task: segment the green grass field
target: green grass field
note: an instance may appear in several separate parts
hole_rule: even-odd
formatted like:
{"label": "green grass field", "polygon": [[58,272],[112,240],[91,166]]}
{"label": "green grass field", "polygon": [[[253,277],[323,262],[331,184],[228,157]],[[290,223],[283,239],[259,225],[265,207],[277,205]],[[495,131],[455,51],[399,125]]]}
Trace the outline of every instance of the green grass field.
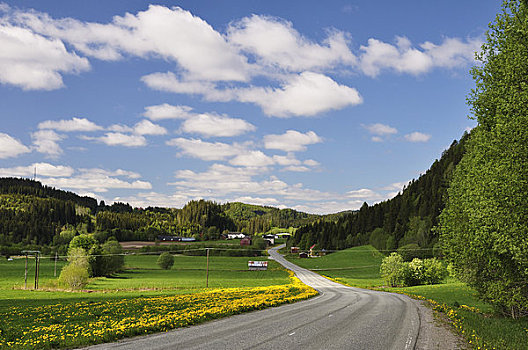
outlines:
{"label": "green grass field", "polygon": [[[34,260],[29,259],[28,290],[24,290],[24,259],[16,259],[8,262],[5,258],[0,259],[0,310],[13,306],[28,306],[74,302],[82,300],[100,300],[126,298],[138,296],[152,296],[191,293],[204,290],[206,285],[206,257],[175,256],[175,264],[171,270],[162,270],[156,265],[157,255],[130,255],[125,257],[125,270],[110,278],[105,277],[92,279],[83,292],[74,292],[57,290],[57,279],[54,275],[54,262],[48,258],[41,260],[40,269],[39,290],[33,290],[34,280]],[[209,257],[209,288],[253,287],[285,284],[289,283],[288,273],[284,270],[274,261],[269,262],[268,271],[248,271],[247,264],[248,260],[266,260],[266,257],[253,258],[241,257]],[[65,262],[59,261],[57,267],[57,277]]]}
{"label": "green grass field", "polygon": [[[417,286],[401,288],[384,288],[384,282],[379,273],[379,269],[383,255],[371,246],[363,246],[348,249],[317,258],[301,259],[294,255],[286,256],[289,260],[297,264],[348,285],[364,288],[373,288],[418,296],[444,304],[450,309],[454,310],[461,319],[463,334],[475,348],[486,349],[509,349],[514,350],[528,349],[528,319],[516,320],[508,319],[495,314],[491,305],[478,299],[477,293],[465,284],[449,277],[442,284]],[[458,305],[465,305],[479,310],[479,312],[473,312]]]}

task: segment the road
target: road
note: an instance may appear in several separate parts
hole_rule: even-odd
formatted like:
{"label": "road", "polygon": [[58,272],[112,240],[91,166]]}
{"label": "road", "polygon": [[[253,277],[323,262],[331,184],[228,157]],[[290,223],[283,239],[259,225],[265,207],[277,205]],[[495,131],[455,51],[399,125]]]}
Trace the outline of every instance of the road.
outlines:
{"label": "road", "polygon": [[315,273],[300,267],[284,259],[275,249],[270,249],[270,257],[292,271],[304,282],[319,291],[320,295],[311,299],[274,308],[233,316],[199,325],[158,334],[127,339],[114,343],[97,345],[87,349],[118,349],[122,350],[153,349],[325,349],[383,350],[394,349],[414,349],[420,328],[420,320],[416,304],[406,296],[347,287],[328,280]]}

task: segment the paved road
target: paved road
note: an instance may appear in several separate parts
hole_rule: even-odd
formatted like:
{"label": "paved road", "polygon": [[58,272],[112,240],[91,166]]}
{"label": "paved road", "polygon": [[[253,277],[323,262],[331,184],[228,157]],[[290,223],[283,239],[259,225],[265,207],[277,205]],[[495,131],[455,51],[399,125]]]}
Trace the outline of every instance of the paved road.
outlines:
{"label": "paved road", "polygon": [[330,281],[310,271],[289,262],[272,249],[269,254],[275,260],[294,272],[302,281],[318,290],[320,295],[311,299],[297,303],[239,315],[169,332],[124,340],[116,343],[94,346],[89,349],[224,349],[345,349],[364,350],[414,349],[418,335],[420,323],[416,304],[406,296],[347,287]]}

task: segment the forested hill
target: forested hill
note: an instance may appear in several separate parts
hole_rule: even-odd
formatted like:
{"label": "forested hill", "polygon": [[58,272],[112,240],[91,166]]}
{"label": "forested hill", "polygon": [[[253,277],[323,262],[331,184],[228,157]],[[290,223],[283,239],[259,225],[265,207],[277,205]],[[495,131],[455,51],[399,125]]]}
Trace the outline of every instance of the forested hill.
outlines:
{"label": "forested hill", "polygon": [[421,250],[427,252],[426,248],[433,248],[438,239],[438,235],[432,229],[437,223],[437,218],[444,206],[444,200],[447,188],[454,169],[461,159],[465,151],[465,145],[470,135],[465,133],[460,141],[454,141],[448,149],[442,153],[441,159],[435,161],[427,172],[411,182],[404,190],[392,199],[370,206],[364,203],[358,212],[353,213],[342,216],[333,222],[326,220],[319,220],[298,229],[290,244],[299,246],[305,250],[315,243],[319,249],[338,250],[360,245],[371,244],[379,250],[393,250],[403,246],[416,247],[417,244]]}
{"label": "forested hill", "polygon": [[85,196],[80,196],[72,192],[60,190],[50,187],[42,185],[40,182],[32,180],[19,178],[0,178],[0,194],[13,194],[35,196],[41,198],[53,198],[65,201],[71,201],[80,206],[87,207],[94,213],[97,207],[97,200],[93,198]]}
{"label": "forested hill", "polygon": [[54,246],[67,244],[75,235],[83,233],[93,233],[100,241],[114,235],[119,241],[134,240],[154,240],[160,235],[194,236],[199,239],[217,239],[224,231],[239,231],[250,234],[267,231],[273,227],[296,227],[317,220],[320,216],[300,212],[290,209],[282,209],[239,203],[220,204],[210,201],[200,200],[188,202],[182,209],[150,207],[146,208],[134,208],[127,203],[115,203],[106,206],[103,201],[98,205],[96,199],[45,186],[39,182],[27,179],[9,178],[0,178],[0,248],[14,244],[21,245],[29,245]]}

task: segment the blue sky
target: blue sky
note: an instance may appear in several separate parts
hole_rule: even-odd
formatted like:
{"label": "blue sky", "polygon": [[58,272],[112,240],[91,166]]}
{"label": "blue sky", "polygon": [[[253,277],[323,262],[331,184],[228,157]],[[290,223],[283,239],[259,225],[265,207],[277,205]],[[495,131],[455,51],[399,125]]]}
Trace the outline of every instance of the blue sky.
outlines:
{"label": "blue sky", "polygon": [[364,201],[372,204],[394,196],[407,182],[426,170],[445,148],[476,124],[467,118],[469,111],[464,99],[474,84],[468,73],[488,25],[500,8],[498,1],[225,1],[221,2],[201,1],[93,1],[27,1],[0,2],[0,176],[32,177],[36,167],[39,182],[107,201],[124,201],[138,207],[159,206],[181,207],[191,199],[205,198],[220,202],[233,201],[293,208],[314,213],[327,213],[359,208]]}

